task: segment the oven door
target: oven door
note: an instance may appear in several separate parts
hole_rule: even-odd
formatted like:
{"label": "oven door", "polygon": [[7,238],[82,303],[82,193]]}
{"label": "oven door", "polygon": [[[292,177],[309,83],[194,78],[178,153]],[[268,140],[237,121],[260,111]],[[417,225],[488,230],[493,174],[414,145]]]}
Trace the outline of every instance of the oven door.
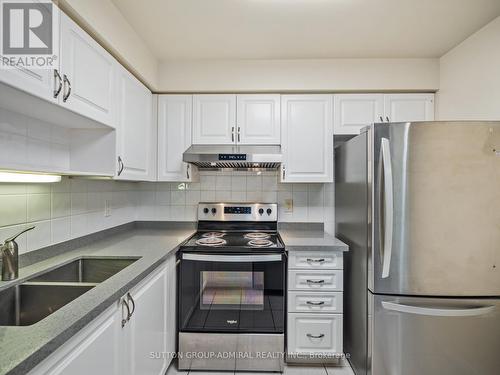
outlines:
{"label": "oven door", "polygon": [[179,303],[179,331],[184,332],[221,332],[244,333],[284,333],[285,285],[285,255],[281,253],[265,254],[217,254],[181,253],[181,259],[178,289]]}

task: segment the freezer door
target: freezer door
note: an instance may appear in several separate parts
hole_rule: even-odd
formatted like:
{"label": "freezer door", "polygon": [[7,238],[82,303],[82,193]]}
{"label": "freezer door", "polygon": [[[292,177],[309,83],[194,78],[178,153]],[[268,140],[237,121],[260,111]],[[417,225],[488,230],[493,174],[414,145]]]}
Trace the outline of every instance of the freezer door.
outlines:
{"label": "freezer door", "polygon": [[500,296],[500,122],[422,122],[414,123],[375,124],[371,131],[372,156],[373,162],[370,167],[373,178],[373,243],[371,251],[369,289],[375,293],[436,296]]}
{"label": "freezer door", "polygon": [[372,331],[371,375],[495,375],[499,373],[500,365],[499,349],[500,345],[500,299],[450,299],[382,296],[370,294],[374,309],[373,314]]}

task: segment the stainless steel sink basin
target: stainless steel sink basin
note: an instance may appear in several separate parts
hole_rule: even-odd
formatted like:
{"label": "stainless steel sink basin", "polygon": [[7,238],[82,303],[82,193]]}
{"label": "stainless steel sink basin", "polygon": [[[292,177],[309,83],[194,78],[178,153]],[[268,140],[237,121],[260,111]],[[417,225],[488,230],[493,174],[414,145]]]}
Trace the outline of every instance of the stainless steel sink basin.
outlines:
{"label": "stainless steel sink basin", "polygon": [[0,326],[28,326],[38,322],[80,296],[94,287],[96,285],[88,284],[24,283],[0,291]]}
{"label": "stainless steel sink basin", "polygon": [[73,282],[96,283],[102,282],[119,272],[136,261],[139,258],[80,258],[51,270],[28,280],[32,282]]}

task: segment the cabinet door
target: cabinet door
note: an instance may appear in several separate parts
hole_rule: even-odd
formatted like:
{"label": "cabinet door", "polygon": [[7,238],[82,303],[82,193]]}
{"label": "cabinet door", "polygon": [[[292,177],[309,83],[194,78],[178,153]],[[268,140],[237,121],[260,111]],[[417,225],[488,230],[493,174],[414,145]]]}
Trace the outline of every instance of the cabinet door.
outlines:
{"label": "cabinet door", "polygon": [[122,344],[120,340],[121,322],[122,316],[118,303],[116,303],[91,323],[31,371],[29,375],[76,375],[101,374],[118,375],[122,373],[120,368],[122,360],[120,348]]}
{"label": "cabinet door", "polygon": [[334,97],[334,134],[358,134],[362,128],[376,122],[380,122],[383,115],[383,94],[336,94]]}
{"label": "cabinet door", "polygon": [[237,142],[241,144],[273,144],[278,145],[281,143],[280,110],[280,94],[267,95],[261,94],[252,94],[250,95],[237,95]]}
{"label": "cabinet door", "polygon": [[142,180],[146,181],[155,179],[155,161],[156,157],[155,126],[152,119],[153,103],[151,92],[126,70],[120,66],[118,77],[118,123],[116,131],[117,145],[117,179],[128,180]]}
{"label": "cabinet door", "polygon": [[182,161],[183,152],[192,144],[192,95],[159,95],[158,101],[158,181],[192,181],[194,172],[191,165]]}
{"label": "cabinet door", "polygon": [[332,112],[333,100],[332,95],[326,95],[320,94],[312,95],[285,95],[281,97],[282,127],[282,149],[284,160],[281,169],[282,182],[333,182],[333,123]]}
{"label": "cabinet door", "polygon": [[[166,348],[167,353],[173,353],[176,351],[177,327],[176,321],[177,321],[176,313],[177,311],[176,307],[177,295],[177,272],[176,257],[173,253],[167,260],[167,303],[166,307],[167,311]],[[172,358],[167,358],[167,362],[166,366],[168,367]]]}
{"label": "cabinet door", "polygon": [[59,97],[59,103],[80,114],[109,126],[115,127],[114,95],[115,85],[114,81],[115,75],[115,68],[118,64],[111,55],[66,15],[61,12],[61,28],[60,65],[62,77],[66,77],[63,91]]}
{"label": "cabinet door", "polygon": [[[59,88],[59,82],[55,74],[55,70],[59,71],[59,62],[56,58],[54,62],[53,69],[34,69],[30,67],[23,67],[7,69],[4,68],[0,69],[0,82],[4,83],[33,95],[52,102],[56,102],[59,100],[54,97],[54,87]],[[52,35],[53,40],[52,45],[56,49],[52,51],[54,55],[58,55],[59,39],[59,17],[60,11],[56,5],[52,3],[52,17],[54,29]],[[49,8],[44,8],[47,12]],[[35,1],[40,4],[45,4]]]}
{"label": "cabinet door", "polygon": [[193,118],[193,144],[231,144],[235,142],[236,120],[236,95],[214,94],[209,94],[205,95],[194,95],[193,100],[194,109]]}
{"label": "cabinet door", "polygon": [[434,120],[434,94],[388,94],[384,96],[384,102],[385,114],[384,119],[394,122],[421,121],[430,121]]}
{"label": "cabinet door", "polygon": [[[131,308],[133,312],[129,324],[129,331],[130,335],[128,343],[130,347],[129,357],[130,359],[130,374],[153,375],[162,375],[166,370],[167,357],[161,353],[166,353],[167,323],[167,269],[166,264],[163,264],[146,279],[142,282],[130,292],[135,304]],[[163,358],[152,358],[150,353],[156,353]]]}
{"label": "cabinet door", "polygon": [[343,337],[342,328],[342,322],[343,318],[342,314],[314,314],[288,313],[288,353],[303,354],[340,354],[343,352],[342,341]]}

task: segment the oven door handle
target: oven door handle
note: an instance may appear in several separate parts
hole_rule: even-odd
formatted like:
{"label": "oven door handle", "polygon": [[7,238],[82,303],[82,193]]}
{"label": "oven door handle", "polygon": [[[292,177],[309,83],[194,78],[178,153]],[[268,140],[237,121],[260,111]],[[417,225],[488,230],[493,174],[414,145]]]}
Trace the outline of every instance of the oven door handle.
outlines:
{"label": "oven door handle", "polygon": [[273,254],[251,255],[231,255],[209,254],[202,254],[182,253],[182,259],[185,260],[215,262],[265,262],[282,261],[282,254]]}

